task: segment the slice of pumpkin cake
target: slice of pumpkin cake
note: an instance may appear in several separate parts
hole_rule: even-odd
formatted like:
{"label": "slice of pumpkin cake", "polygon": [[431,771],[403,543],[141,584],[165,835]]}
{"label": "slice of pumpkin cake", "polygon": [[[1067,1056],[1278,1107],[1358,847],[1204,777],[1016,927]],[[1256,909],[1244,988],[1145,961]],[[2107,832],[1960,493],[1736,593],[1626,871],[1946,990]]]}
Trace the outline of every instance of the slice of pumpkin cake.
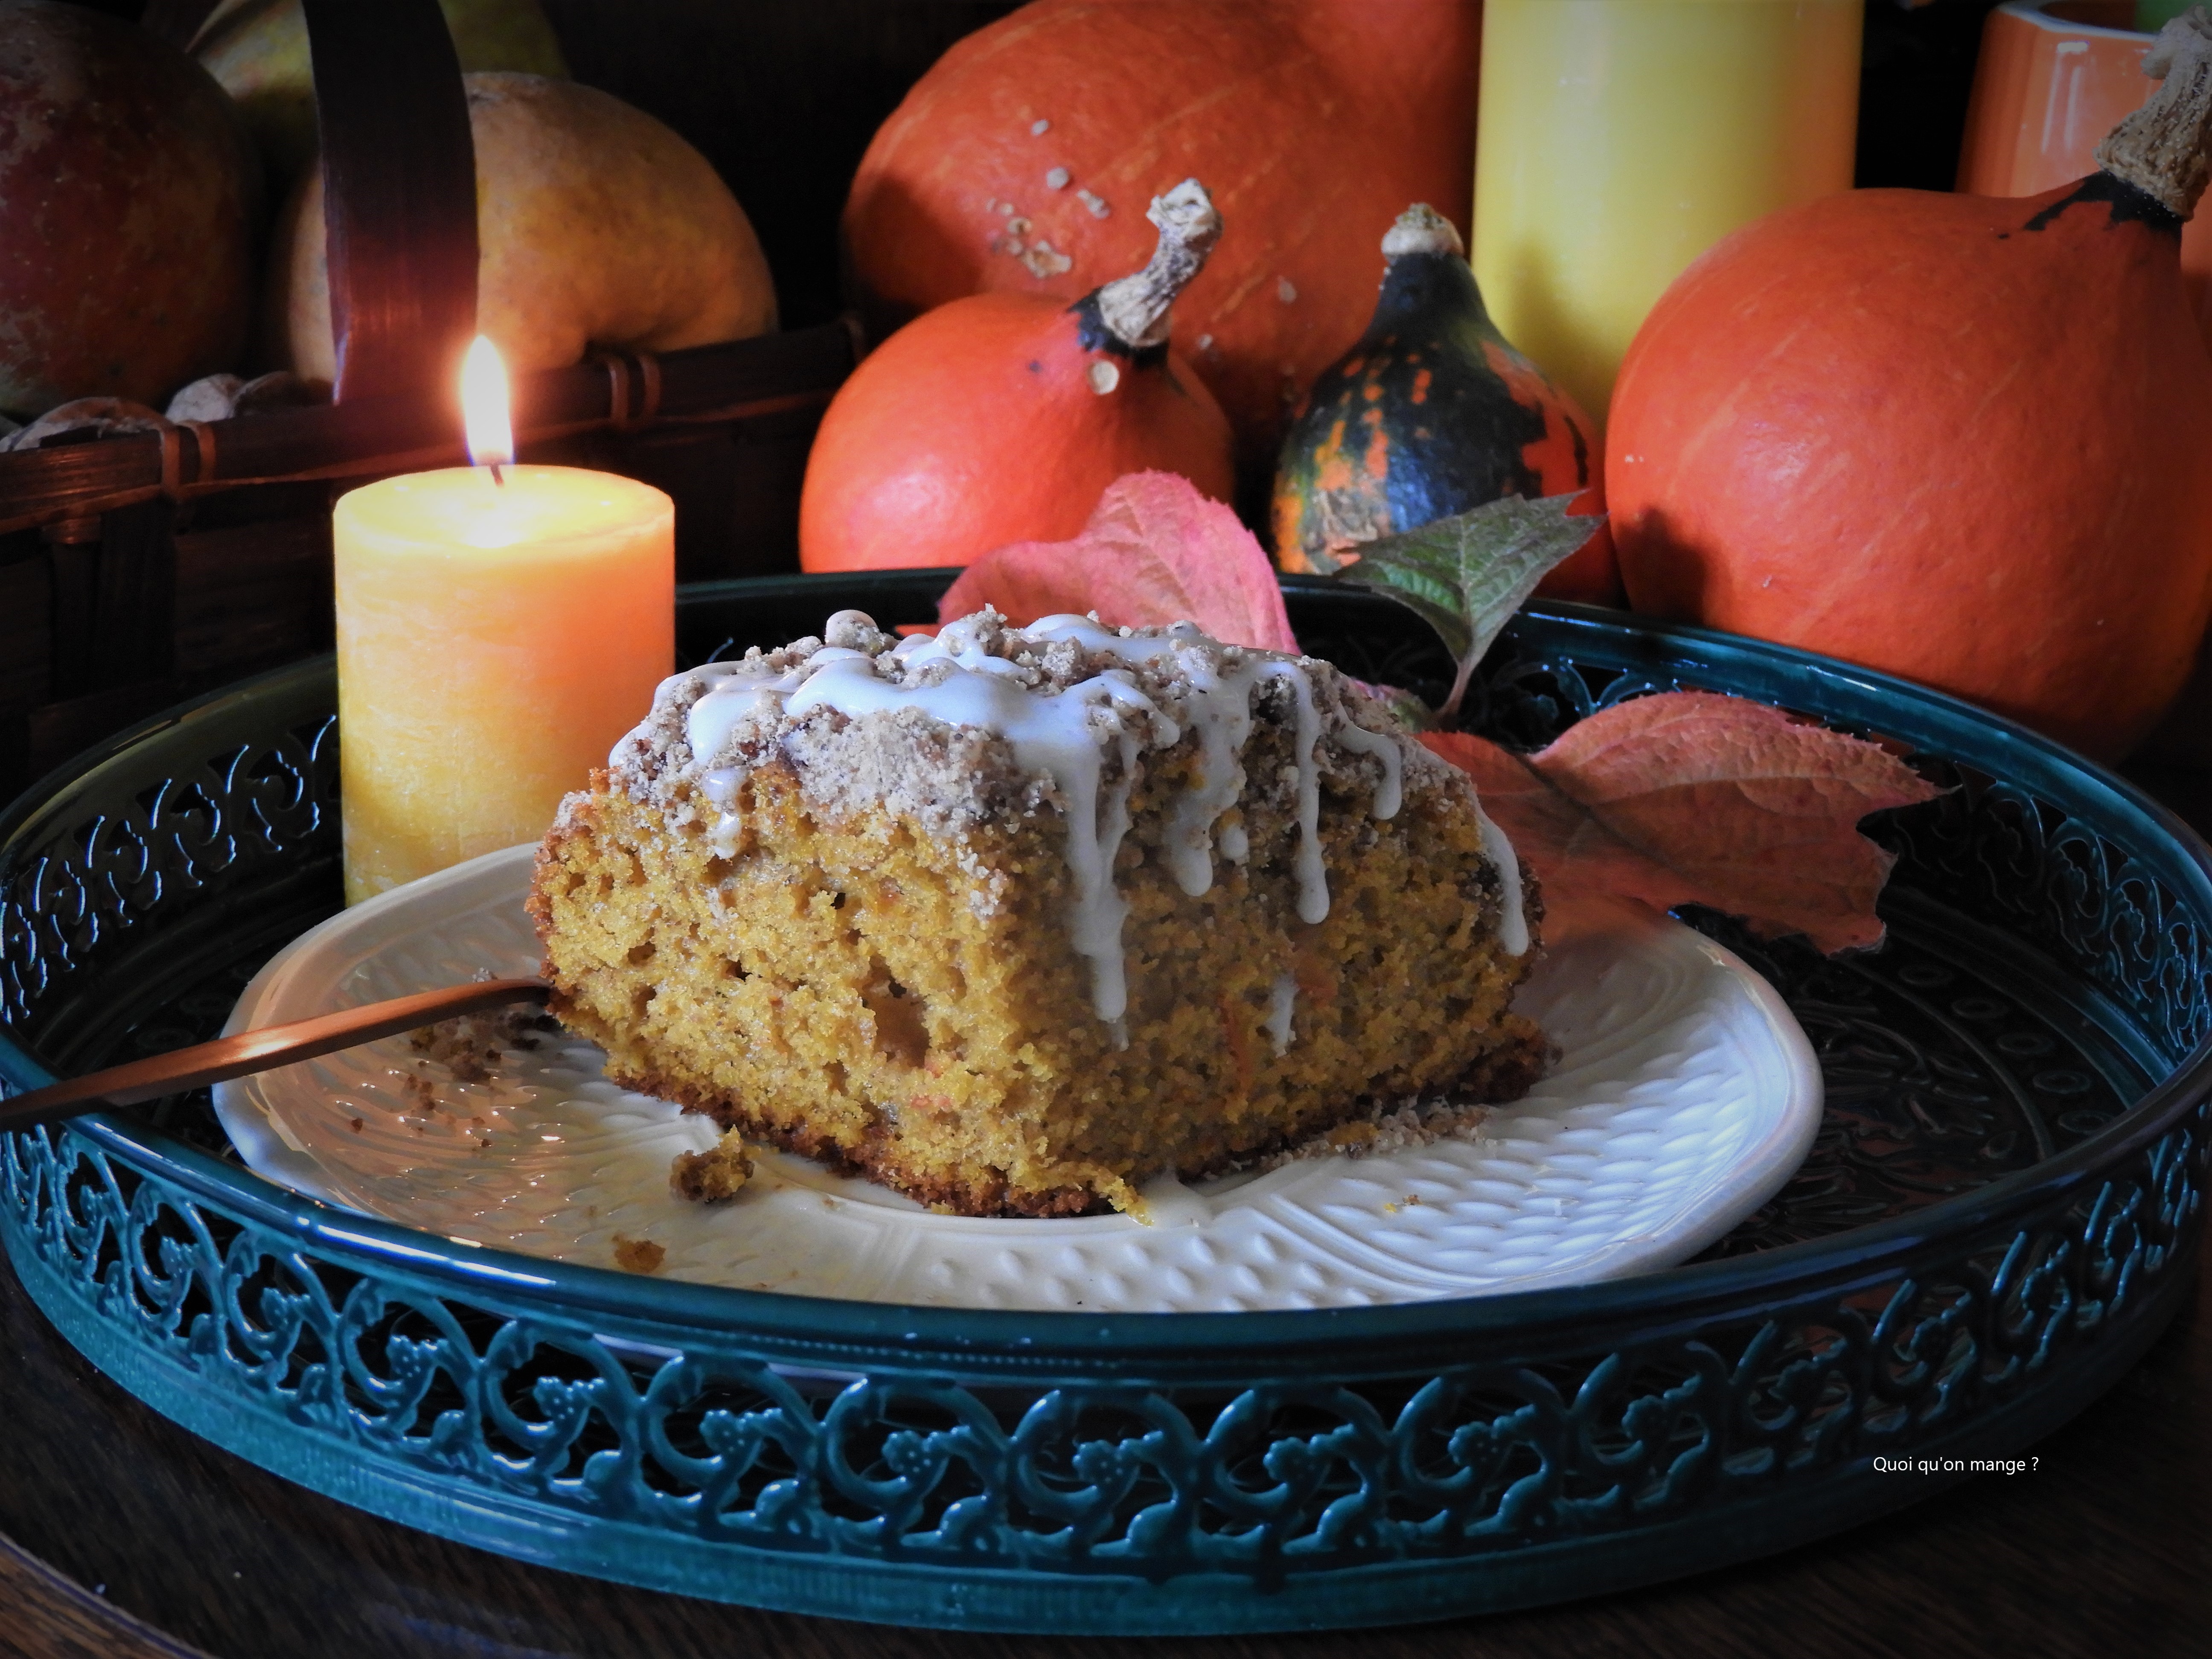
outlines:
{"label": "slice of pumpkin cake", "polygon": [[1015,629],[988,611],[902,643],[848,611],[817,639],[674,676],[588,789],[568,797],[538,856],[532,896],[559,1018],[606,1048],[611,1076],[766,1141],[860,1171],[925,1201],[969,1214],[1052,1214],[1135,1203],[1134,1186],[1163,1170],[1195,1176],[1348,1121],[1379,1101],[1456,1084],[1502,1098],[1525,1088],[1542,1063],[1542,1038],[1507,1006],[1533,957],[1529,910],[1510,845],[1481,813],[1466,776],[1397,732],[1384,710],[1324,662],[1218,643],[1191,625],[1121,631],[1071,616]]}

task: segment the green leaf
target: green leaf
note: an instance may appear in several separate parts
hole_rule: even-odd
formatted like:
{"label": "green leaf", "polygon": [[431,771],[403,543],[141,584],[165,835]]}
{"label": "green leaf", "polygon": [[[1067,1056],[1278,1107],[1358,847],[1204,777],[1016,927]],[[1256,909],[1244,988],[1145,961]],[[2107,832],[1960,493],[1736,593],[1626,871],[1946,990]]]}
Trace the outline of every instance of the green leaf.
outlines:
{"label": "green leaf", "polygon": [[1438,715],[1447,722],[1455,714],[1474,669],[1505,624],[1546,574],[1580,549],[1606,521],[1602,514],[1570,518],[1567,508],[1580,496],[1578,491],[1532,501],[1510,495],[1464,513],[1359,545],[1358,561],[1336,573],[1334,580],[1370,589],[1405,604],[1431,623],[1457,661],[1455,684]]}

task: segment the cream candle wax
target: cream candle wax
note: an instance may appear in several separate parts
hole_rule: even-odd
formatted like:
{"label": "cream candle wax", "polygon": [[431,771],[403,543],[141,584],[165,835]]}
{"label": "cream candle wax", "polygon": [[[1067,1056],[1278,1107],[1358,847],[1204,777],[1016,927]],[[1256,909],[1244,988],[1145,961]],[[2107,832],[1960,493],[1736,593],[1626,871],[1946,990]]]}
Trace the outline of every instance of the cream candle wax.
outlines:
{"label": "cream candle wax", "polygon": [[[337,504],[334,528],[344,877],[349,904],[477,854],[542,836],[565,792],[578,788],[644,709],[673,665],[673,505],[663,491],[617,475],[570,468],[487,465],[395,477],[349,492]],[[471,453],[488,458],[472,420]]]}
{"label": "cream candle wax", "polygon": [[1851,185],[1863,14],[1862,0],[1489,0],[1484,13],[1471,259],[1492,317],[1507,337],[1565,386],[1601,424],[1621,358],[1648,310],[1680,270],[1724,234],[1768,212]]}

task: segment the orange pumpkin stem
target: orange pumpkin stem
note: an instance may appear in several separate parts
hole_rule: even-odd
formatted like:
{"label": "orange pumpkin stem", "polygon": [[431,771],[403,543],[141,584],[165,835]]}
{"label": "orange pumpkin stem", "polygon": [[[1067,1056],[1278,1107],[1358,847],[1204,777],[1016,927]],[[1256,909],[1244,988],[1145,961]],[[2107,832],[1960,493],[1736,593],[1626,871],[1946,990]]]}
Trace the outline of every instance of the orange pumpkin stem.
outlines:
{"label": "orange pumpkin stem", "polygon": [[2105,172],[2142,191],[2184,221],[2190,218],[2212,174],[2206,146],[2212,138],[2212,21],[2201,5],[2169,21],[2143,60],[2144,73],[2161,78],[2161,85],[2142,108],[2124,119],[2098,147],[2094,158]]}
{"label": "orange pumpkin stem", "polygon": [[1173,301],[1200,270],[1221,235],[1222,222],[1206,189],[1194,179],[1188,179],[1152,201],[1146,216],[1160,233],[1157,247],[1144,270],[1103,285],[1096,294],[1100,320],[1113,335],[1133,350],[1164,344],[1169,337],[1168,317]]}

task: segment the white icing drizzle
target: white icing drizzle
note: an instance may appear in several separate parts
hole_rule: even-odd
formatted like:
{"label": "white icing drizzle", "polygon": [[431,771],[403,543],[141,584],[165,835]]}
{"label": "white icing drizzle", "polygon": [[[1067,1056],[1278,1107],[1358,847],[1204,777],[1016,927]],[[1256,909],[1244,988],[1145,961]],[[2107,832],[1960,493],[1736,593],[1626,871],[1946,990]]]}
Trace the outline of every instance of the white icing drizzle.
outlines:
{"label": "white icing drizzle", "polygon": [[1220,673],[1195,654],[1186,659],[1194,694],[1194,715],[1200,741],[1191,783],[1178,801],[1166,838],[1170,870],[1184,894],[1201,896],[1212,886],[1217,840],[1214,827],[1220,817],[1241,798],[1247,778],[1240,759],[1251,730],[1250,693],[1259,677],[1257,666],[1248,659]]}
{"label": "white icing drizzle", "polygon": [[1382,765],[1382,779],[1374,793],[1371,811],[1375,818],[1386,821],[1394,818],[1402,805],[1402,751],[1395,740],[1346,721],[1335,736],[1344,748],[1376,758]]}
{"label": "white icing drizzle", "polygon": [[741,774],[737,768],[721,768],[704,773],[699,780],[700,793],[719,811],[719,817],[707,832],[710,848],[719,857],[733,857],[743,825],[743,816],[733,809]]}
{"label": "white icing drizzle", "polygon": [[1504,911],[1499,933],[1499,944],[1509,955],[1525,955],[1530,945],[1522,888],[1516,850],[1505,833],[1477,805],[1477,812],[1485,854],[1498,868],[1504,890],[1502,898]]}
{"label": "white icing drizzle", "polygon": [[[1072,947],[1091,964],[1093,1010],[1122,1042],[1128,994],[1121,936],[1128,908],[1114,880],[1115,859],[1131,826],[1127,800],[1146,748],[1173,746],[1187,728],[1196,737],[1190,782],[1175,805],[1164,849],[1171,875],[1186,895],[1201,896],[1213,886],[1215,854],[1238,865],[1249,857],[1249,837],[1240,822],[1215,827],[1243,796],[1247,778],[1241,758],[1253,726],[1252,697],[1262,681],[1287,681],[1294,701],[1297,914],[1310,926],[1324,921],[1331,907],[1319,833],[1321,715],[1309,675],[1297,661],[1263,652],[1221,649],[1188,622],[1146,635],[1121,634],[1089,617],[1060,614],[1020,630],[1042,645],[1065,640],[1124,664],[1052,694],[1029,690],[1021,665],[988,649],[984,616],[952,622],[933,637],[908,637],[878,661],[866,652],[829,644],[782,672],[758,661],[710,665],[686,678],[703,689],[686,714],[684,730],[694,758],[702,765],[721,750],[740,723],[760,714],[798,720],[814,708],[832,708],[849,718],[909,708],[949,725],[979,727],[1004,738],[1024,769],[1051,776],[1065,806],[1073,898],[1068,920]],[[1346,749],[1377,759],[1382,774],[1371,803],[1377,819],[1394,817],[1402,804],[1402,753],[1396,740],[1346,722],[1336,736]],[[726,857],[733,850],[742,817],[732,811],[740,769],[727,766],[704,773],[699,788],[720,813],[708,840]],[[1175,719],[1145,694],[1130,669],[1171,654],[1188,691]],[[1276,982],[1267,1025],[1279,1055],[1290,1044],[1296,982],[1285,975]],[[1486,850],[1501,846],[1519,952],[1527,947],[1511,848],[1485,818]],[[828,631],[848,638],[865,618],[841,612]],[[1109,778],[1106,758],[1109,745],[1119,764]]]}
{"label": "white icing drizzle", "polygon": [[[1172,651],[1191,690],[1187,721],[1199,735],[1199,752],[1193,757],[1190,786],[1175,805],[1175,817],[1165,834],[1169,872],[1192,899],[1214,885],[1214,853],[1239,866],[1253,848],[1241,824],[1226,827],[1218,838],[1213,827],[1244,793],[1243,747],[1252,733],[1252,692],[1261,679],[1289,678],[1299,690],[1298,774],[1302,804],[1311,791],[1317,819],[1322,788],[1304,717],[1312,708],[1312,688],[1300,667],[1255,654],[1240,654],[1219,667],[1200,645],[1211,643],[1193,622],[1177,622],[1159,635],[1118,635],[1087,617],[1059,615],[1032,623],[1024,633],[1046,639],[1076,639],[1085,647],[1129,661],[1148,661]],[[1387,751],[1384,783],[1376,794],[1378,818],[1388,818],[1398,810],[1398,745],[1369,732],[1359,732],[1379,746],[1371,750],[1354,738],[1354,748],[1364,755]],[[1317,842],[1309,852],[1301,842],[1301,915],[1310,908],[1306,888],[1321,860]],[[1321,914],[1328,916],[1328,884],[1322,883]],[[1301,830],[1313,830],[1301,811]]]}
{"label": "white icing drizzle", "polygon": [[1185,1186],[1171,1171],[1155,1177],[1138,1191],[1142,1208],[1131,1211],[1131,1218],[1146,1225],[1169,1228],[1200,1225],[1211,1218],[1214,1212],[1213,1201]]}
{"label": "white icing drizzle", "polygon": [[[763,712],[774,714],[781,708],[783,698],[802,684],[805,674],[795,670],[779,674],[743,664],[716,664],[696,671],[707,689],[686,716],[686,738],[695,757],[703,760],[720,749],[733,728],[746,717]],[[848,651],[841,653],[849,658],[863,654]],[[815,659],[830,654],[828,647]]]}
{"label": "white icing drizzle", "polygon": [[1298,915],[1307,925],[1317,925],[1328,917],[1330,902],[1319,836],[1319,774],[1314,754],[1320,733],[1320,721],[1309,679],[1295,663],[1279,659],[1267,661],[1261,672],[1268,678],[1287,679],[1293,688],[1297,707],[1293,750],[1297,769],[1297,804],[1299,843],[1293,864],[1299,887]]}
{"label": "white icing drizzle", "polygon": [[1279,1057],[1286,1053],[1293,1039],[1292,1018],[1297,988],[1295,976],[1286,973],[1277,975],[1272,988],[1270,1012],[1266,1024],[1272,1042],[1273,1055]]}
{"label": "white icing drizzle", "polygon": [[[830,707],[850,717],[910,707],[947,724],[978,726],[1004,738],[1024,769],[1049,774],[1062,795],[1067,824],[1067,856],[1075,889],[1070,923],[1071,946],[1091,963],[1093,1012],[1108,1023],[1122,1019],[1127,1001],[1121,931],[1127,908],[1113,879],[1114,860],[1130,823],[1127,801],[1142,744],[1143,725],[1121,718],[1124,709],[1158,722],[1164,743],[1173,744],[1180,732],[1134,684],[1125,671],[1111,670],[1048,696],[1033,693],[998,670],[973,665],[965,659],[985,654],[970,639],[958,635],[933,651],[916,650],[905,658],[909,669],[926,660],[950,659],[950,670],[933,685],[900,685],[878,677],[872,660],[859,653],[814,670],[785,702],[785,712],[794,720],[817,707]],[[1110,785],[1104,785],[1102,738],[1115,744],[1121,766]]]}

